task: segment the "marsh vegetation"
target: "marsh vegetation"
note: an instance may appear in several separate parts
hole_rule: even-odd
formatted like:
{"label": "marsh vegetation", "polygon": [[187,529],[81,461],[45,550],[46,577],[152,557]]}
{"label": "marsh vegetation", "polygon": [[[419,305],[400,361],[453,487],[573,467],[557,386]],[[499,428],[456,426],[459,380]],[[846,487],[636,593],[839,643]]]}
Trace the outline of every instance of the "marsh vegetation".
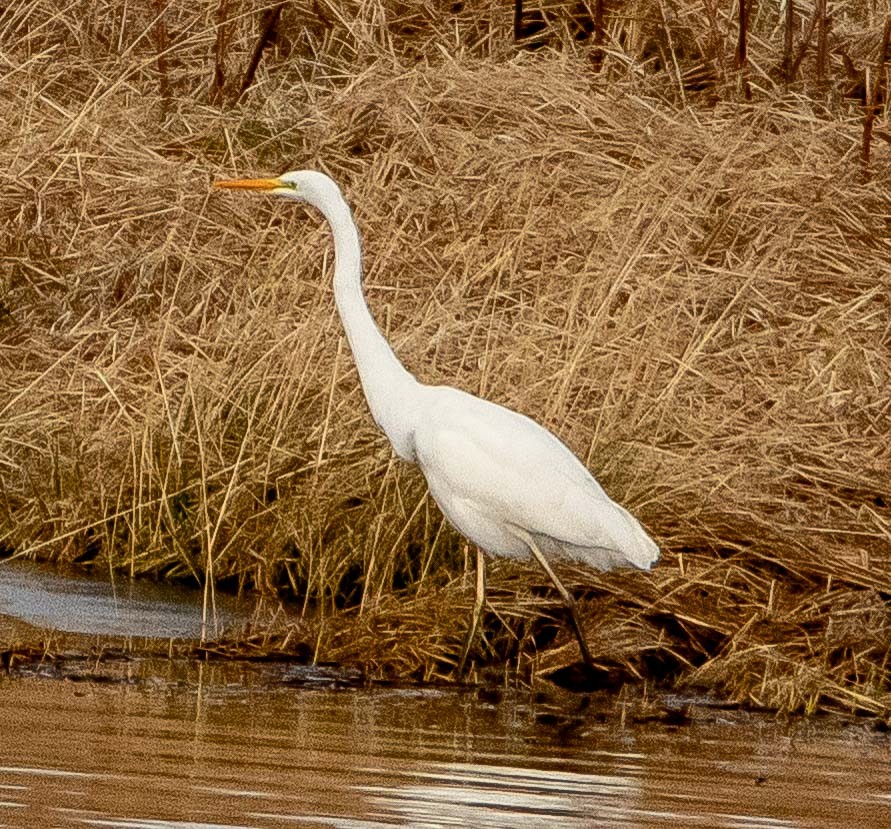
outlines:
{"label": "marsh vegetation", "polygon": [[[548,3],[535,44],[515,39],[514,8],[498,3],[315,2],[194,4],[30,1],[0,12],[4,56],[0,129],[0,546],[4,554],[69,562],[119,574],[190,582],[266,596],[271,620],[226,646],[238,652],[307,653],[321,660],[360,664],[372,676],[431,680],[450,677],[474,596],[465,549],[427,497],[418,471],[397,462],[367,412],[332,300],[329,233],[316,217],[279,202],[235,201],[210,192],[212,178],[318,166],[342,182],[364,236],[368,301],[403,362],[424,382],[453,384],[531,415],[566,441],[616,499],[633,508],[665,551],[654,572],[598,575],[566,564],[558,572],[577,595],[592,650],[603,671],[588,686],[636,681],[700,689],[755,706],[810,712],[830,708],[889,713],[891,642],[891,156],[881,2],[836,4],[823,49],[813,3],[793,5],[793,75],[780,8],[761,4],[746,17],[747,47],[740,60],[738,7],[726,2],[609,3],[599,44],[571,23],[574,4]],[[480,675],[565,676],[578,656],[557,597],[536,567],[498,561],[492,566],[485,638],[474,655]],[[273,621],[280,599],[297,608],[297,621]]]}

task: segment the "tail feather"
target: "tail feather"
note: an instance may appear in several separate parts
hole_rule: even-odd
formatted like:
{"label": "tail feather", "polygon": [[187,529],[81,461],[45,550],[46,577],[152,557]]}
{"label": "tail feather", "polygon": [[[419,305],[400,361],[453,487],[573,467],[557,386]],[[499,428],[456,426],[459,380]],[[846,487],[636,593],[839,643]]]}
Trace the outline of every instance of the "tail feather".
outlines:
{"label": "tail feather", "polygon": [[623,531],[616,540],[619,542],[619,547],[626,557],[629,563],[640,569],[648,570],[657,562],[660,556],[660,550],[658,546],[649,535],[641,523],[624,508],[617,504],[616,509],[621,521]]}
{"label": "tail feather", "polygon": [[568,557],[584,563],[598,570],[605,571],[627,567],[649,570],[660,558],[660,549],[637,519],[621,506],[613,503],[615,509],[608,522],[603,522],[603,516],[598,516],[597,531],[590,543],[571,542],[543,534],[535,534],[536,541],[544,554]]}

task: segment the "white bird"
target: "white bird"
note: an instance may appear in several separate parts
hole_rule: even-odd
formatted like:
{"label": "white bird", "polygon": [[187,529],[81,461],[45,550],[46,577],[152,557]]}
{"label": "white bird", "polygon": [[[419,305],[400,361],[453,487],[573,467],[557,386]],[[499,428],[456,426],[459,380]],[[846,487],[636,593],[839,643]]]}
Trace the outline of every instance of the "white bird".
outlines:
{"label": "white bird", "polygon": [[557,437],[528,417],[455,388],[422,384],[403,367],[374,321],[363,295],[361,241],[352,213],[336,183],[324,173],[306,170],[288,172],[277,178],[216,181],[216,187],[264,191],[313,206],[322,213],[332,229],[335,251],[334,284],[335,299],[371,413],[400,458],[416,463],[424,473],[430,493],[448,520],[477,547],[477,580],[474,613],[459,665],[462,674],[484,604],[485,562],[481,551],[516,559],[534,556],[549,576],[568,607],[584,660],[593,664],[572,598],[549,564],[549,557],[568,557],[602,571],[625,566],[649,569],[659,558],[659,548],[630,512],[610,499],[589,471]]}

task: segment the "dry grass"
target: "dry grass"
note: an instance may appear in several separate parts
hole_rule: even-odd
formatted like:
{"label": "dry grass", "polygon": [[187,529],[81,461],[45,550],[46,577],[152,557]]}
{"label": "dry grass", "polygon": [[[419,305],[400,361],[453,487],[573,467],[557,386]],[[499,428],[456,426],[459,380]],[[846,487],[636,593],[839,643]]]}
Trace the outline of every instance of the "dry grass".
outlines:
{"label": "dry grass", "polygon": [[[0,398],[0,547],[9,554],[79,561],[106,569],[289,594],[313,614],[277,641],[309,643],[319,658],[364,662],[373,673],[431,679],[449,671],[473,597],[463,582],[461,543],[430,504],[418,472],[396,462],[368,416],[332,301],[328,231],[298,207],[210,192],[213,177],[319,166],[341,180],[365,236],[369,301],[403,361],[424,381],[452,383],[530,414],[568,441],[614,496],[641,516],[666,553],[654,573],[598,575],[564,566],[582,601],[592,643],[606,673],[696,685],[755,704],[795,711],[839,706],[886,712],[891,704],[891,442],[891,182],[887,114],[877,114],[871,168],[859,168],[862,109],[840,97],[848,84],[839,50],[831,54],[832,85],[817,89],[809,56],[789,90],[781,80],[783,29],[766,13],[751,22],[747,75],[753,101],[742,103],[732,63],[733,18],[678,5],[667,31],[633,3],[609,22],[609,53],[596,76],[587,47],[554,22],[551,49],[516,52],[509,7],[467,2],[457,15],[393,2],[291,3],[246,95],[234,101],[259,33],[258,5],[223,3],[225,38],[218,40],[218,4],[167,3],[163,23],[122,3],[71,3],[22,2],[0,15],[6,65],[2,88]],[[503,562],[494,569],[487,640],[475,655],[482,666],[518,659],[523,670],[553,672],[573,661],[573,647],[541,573]],[[859,68],[874,64],[881,27],[863,2],[838,13],[832,35]]]}

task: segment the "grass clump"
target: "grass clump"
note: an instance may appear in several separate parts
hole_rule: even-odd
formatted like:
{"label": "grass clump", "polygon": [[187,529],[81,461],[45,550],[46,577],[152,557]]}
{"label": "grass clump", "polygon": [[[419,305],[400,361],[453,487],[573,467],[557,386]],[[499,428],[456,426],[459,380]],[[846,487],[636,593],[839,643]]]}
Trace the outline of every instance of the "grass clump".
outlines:
{"label": "grass clump", "polygon": [[[887,115],[873,115],[870,167],[860,165],[863,110],[848,92],[847,66],[875,65],[881,26],[855,3],[834,21],[832,50],[819,78],[809,56],[791,81],[781,76],[783,35],[765,15],[751,20],[745,91],[727,54],[733,19],[677,4],[670,43],[649,37],[653,21],[634,3],[627,18],[607,17],[606,54],[592,66],[590,42],[545,14],[547,45],[533,53],[518,47],[503,4],[467,3],[452,12],[395,3],[289,4],[268,34],[258,6],[229,4],[198,10],[177,1],[142,12],[109,0],[53,10],[34,1],[0,17],[10,65],[2,85],[0,396],[0,545],[4,552],[291,598],[304,620],[274,636],[326,659],[363,662],[373,674],[432,679],[449,673],[472,601],[460,539],[444,525],[417,472],[396,462],[367,412],[332,303],[328,230],[294,206],[209,192],[211,178],[318,166],[341,181],[365,237],[368,301],[401,358],[422,381],[451,383],[530,414],[568,442],[614,497],[639,514],[665,552],[653,573],[594,574],[565,565],[605,675],[696,685],[759,706],[811,711],[834,706],[888,712],[891,578],[889,291],[891,287]],[[515,660],[530,673],[560,674],[575,656],[542,573],[503,561],[493,571],[486,640],[475,655],[481,667]],[[266,50],[245,93],[240,81],[262,35]]]}

